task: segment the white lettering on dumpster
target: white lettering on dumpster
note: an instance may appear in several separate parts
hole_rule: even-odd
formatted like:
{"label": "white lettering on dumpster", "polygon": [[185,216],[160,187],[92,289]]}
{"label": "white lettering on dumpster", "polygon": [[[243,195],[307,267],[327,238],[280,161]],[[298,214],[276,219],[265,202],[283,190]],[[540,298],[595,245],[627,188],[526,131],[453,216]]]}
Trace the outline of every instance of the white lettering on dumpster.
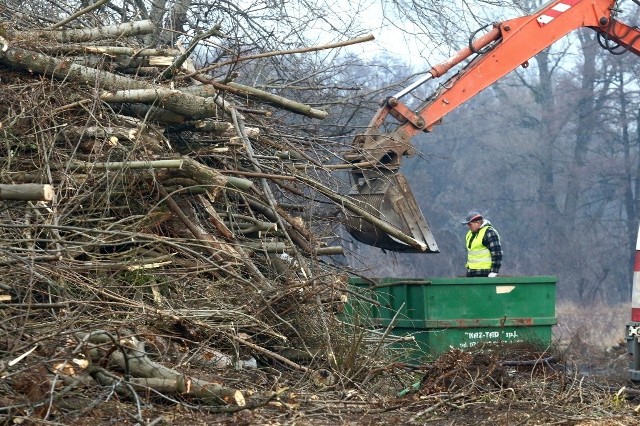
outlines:
{"label": "white lettering on dumpster", "polygon": [[470,348],[475,346],[480,343],[490,343],[509,342],[511,343],[523,341],[516,330],[512,330],[508,331],[504,330],[498,331],[467,331],[463,332],[464,337],[464,341],[457,344],[457,347],[461,349]]}
{"label": "white lettering on dumpster", "polygon": [[465,332],[466,336],[467,334],[468,339],[472,340],[492,338],[499,338],[500,334],[500,333],[496,331],[490,332],[484,332],[480,331],[478,332]]}

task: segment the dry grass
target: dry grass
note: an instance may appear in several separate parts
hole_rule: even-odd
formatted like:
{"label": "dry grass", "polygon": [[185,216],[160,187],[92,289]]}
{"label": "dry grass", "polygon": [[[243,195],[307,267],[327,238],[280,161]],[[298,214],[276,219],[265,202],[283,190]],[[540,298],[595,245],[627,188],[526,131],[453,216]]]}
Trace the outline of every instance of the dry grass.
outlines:
{"label": "dry grass", "polygon": [[587,345],[605,350],[618,345],[624,341],[625,324],[630,320],[630,307],[628,303],[622,303],[615,305],[596,304],[587,306],[569,302],[558,302],[556,312],[558,319],[558,324],[554,329],[554,337],[560,344],[567,343],[578,338]]}
{"label": "dry grass", "polygon": [[629,320],[629,305],[623,303],[609,306],[601,304],[582,306],[574,303],[560,302],[557,306],[558,325],[554,327],[554,341],[558,351],[573,369],[587,376],[595,375],[622,383],[628,380],[628,357],[624,333],[626,324]]}

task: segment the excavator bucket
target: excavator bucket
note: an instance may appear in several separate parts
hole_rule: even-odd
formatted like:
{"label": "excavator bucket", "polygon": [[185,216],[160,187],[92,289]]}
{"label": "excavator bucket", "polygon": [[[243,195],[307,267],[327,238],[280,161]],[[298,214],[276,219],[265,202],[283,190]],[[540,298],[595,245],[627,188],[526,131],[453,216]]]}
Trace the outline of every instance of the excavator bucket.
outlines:
{"label": "excavator bucket", "polygon": [[409,253],[439,252],[436,242],[408,184],[405,177],[400,173],[389,171],[372,170],[364,174],[355,174],[357,179],[349,194],[353,202],[367,213],[382,221],[391,228],[394,232],[398,231],[409,237],[402,241],[359,215],[347,212],[346,221],[346,227],[349,233],[357,240],[365,244],[374,246],[386,250]]}

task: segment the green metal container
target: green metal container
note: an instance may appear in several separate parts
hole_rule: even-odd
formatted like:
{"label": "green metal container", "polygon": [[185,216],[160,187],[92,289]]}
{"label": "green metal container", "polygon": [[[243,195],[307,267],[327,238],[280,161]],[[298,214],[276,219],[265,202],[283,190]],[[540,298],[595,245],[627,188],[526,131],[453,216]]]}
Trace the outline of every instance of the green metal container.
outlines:
{"label": "green metal container", "polygon": [[416,279],[386,278],[369,280],[352,277],[349,284],[372,302],[352,302],[349,315],[365,317],[381,328],[387,328],[393,324],[391,333],[397,336],[412,336],[415,340],[402,345],[409,360],[433,358],[453,348],[468,349],[483,344],[515,343],[524,342],[545,346],[551,343],[553,325],[557,323],[555,309],[557,277],[551,276],[522,276],[518,277],[474,278],[438,278]]}

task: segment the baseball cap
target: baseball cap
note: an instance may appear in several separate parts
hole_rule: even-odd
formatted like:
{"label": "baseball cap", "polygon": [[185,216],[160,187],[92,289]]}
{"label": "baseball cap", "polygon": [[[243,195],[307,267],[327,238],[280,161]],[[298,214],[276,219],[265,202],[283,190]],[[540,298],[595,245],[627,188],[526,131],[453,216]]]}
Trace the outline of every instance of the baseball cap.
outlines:
{"label": "baseball cap", "polygon": [[475,220],[484,218],[483,217],[482,214],[476,211],[472,211],[468,213],[464,221],[461,221],[461,224],[467,224]]}

